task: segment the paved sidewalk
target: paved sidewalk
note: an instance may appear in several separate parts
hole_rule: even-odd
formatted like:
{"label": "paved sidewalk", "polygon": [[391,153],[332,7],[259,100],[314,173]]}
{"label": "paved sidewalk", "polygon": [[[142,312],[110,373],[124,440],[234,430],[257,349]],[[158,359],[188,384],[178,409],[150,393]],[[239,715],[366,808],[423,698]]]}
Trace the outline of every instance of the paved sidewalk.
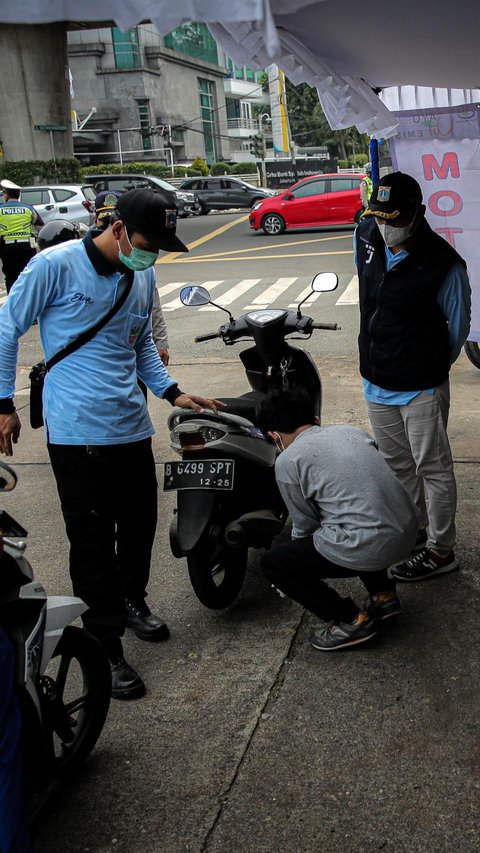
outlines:
{"label": "paved sidewalk", "polygon": [[[480,373],[462,355],[452,372],[452,410],[450,431],[459,490],[458,543],[461,571],[428,583],[406,585],[400,590],[405,612],[403,618],[362,649],[327,656],[308,645],[310,616],[289,600],[279,598],[261,577],[255,553],[242,595],[227,613],[207,612],[193,596],[184,563],[170,556],[167,531],[174,499],[164,496],[152,571],[151,602],[170,622],[173,637],[161,647],[126,638],[128,657],[144,674],[149,690],[144,700],[123,704],[115,701],[98,747],[78,781],[63,795],[43,824],[37,843],[37,853],[231,853],[371,853],[375,851],[438,853],[473,853],[480,849],[479,807],[480,787],[479,647],[479,575]],[[17,490],[8,500],[7,509],[30,529],[29,556],[50,593],[68,593],[67,548],[57,498],[42,435],[29,429],[24,411],[24,429],[14,461],[20,478]],[[339,357],[320,363],[324,385],[324,421],[368,425],[355,360]],[[183,386],[218,394],[227,387],[232,395],[244,389],[242,370],[235,360],[218,368],[206,359],[189,364],[170,368]],[[161,477],[161,462],[170,457],[165,426],[169,405],[152,399],[150,407],[158,431],[153,443]],[[26,366],[34,362],[38,348],[34,329],[22,345],[20,387],[27,386]],[[364,592],[354,584],[353,594],[361,601]]]}

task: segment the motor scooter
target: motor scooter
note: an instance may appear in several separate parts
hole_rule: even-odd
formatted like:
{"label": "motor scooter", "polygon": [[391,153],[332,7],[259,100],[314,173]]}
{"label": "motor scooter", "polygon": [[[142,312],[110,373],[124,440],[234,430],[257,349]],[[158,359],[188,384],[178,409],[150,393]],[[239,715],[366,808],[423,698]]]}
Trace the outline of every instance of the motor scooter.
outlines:
{"label": "motor scooter", "polygon": [[[3,535],[3,553],[0,558],[0,624],[12,644],[16,670],[15,683],[21,717],[21,742],[26,793],[26,804],[29,822],[34,820],[58,785],[75,774],[93,749],[102,730],[109,707],[111,692],[111,675],[108,660],[97,640],[81,628],[70,624],[88,608],[80,598],[67,596],[47,596],[43,585],[35,579],[33,570],[25,555],[27,531],[4,510],[0,510],[0,530]],[[11,492],[17,483],[16,473],[3,461],[0,465],[0,493]]]}
{"label": "motor scooter", "polygon": [[[164,468],[164,491],[177,491],[177,505],[170,528],[170,545],[175,558],[186,557],[190,579],[197,597],[208,608],[221,609],[230,606],[239,594],[246,573],[249,548],[269,547],[286,523],[287,511],[275,482],[274,468],[277,450],[275,444],[255,426],[255,409],[263,398],[272,390],[299,387],[306,389],[313,399],[316,415],[320,421],[322,394],[321,378],[312,357],[303,349],[291,345],[290,340],[309,339],[315,329],[337,330],[338,324],[318,323],[301,313],[301,306],[312,294],[308,294],[295,311],[277,308],[257,309],[234,319],[228,310],[211,301],[209,292],[203,287],[191,286],[181,290],[180,299],[185,306],[199,306],[209,303],[229,313],[229,320],[216,332],[196,336],[195,343],[220,338],[227,347],[252,338],[255,346],[243,350],[240,355],[251,390],[237,398],[220,397],[227,405],[216,414],[207,409],[202,413],[176,408],[168,419],[171,446],[181,457],[180,461],[166,462]],[[312,280],[312,293],[332,291],[338,286],[338,277],[333,273],[320,273]]]}

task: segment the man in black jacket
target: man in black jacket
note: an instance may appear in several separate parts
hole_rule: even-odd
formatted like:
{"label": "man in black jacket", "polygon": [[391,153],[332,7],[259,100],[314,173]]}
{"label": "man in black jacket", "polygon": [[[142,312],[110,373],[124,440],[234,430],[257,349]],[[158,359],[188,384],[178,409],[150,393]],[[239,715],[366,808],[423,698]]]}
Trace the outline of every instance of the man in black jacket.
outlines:
{"label": "man in black jacket", "polygon": [[407,174],[397,172],[386,176],[374,187],[365,219],[358,226],[355,236],[356,260],[358,266],[361,317],[359,338],[360,366],[369,416],[379,449],[418,507],[422,520],[417,549],[407,561],[396,566],[392,571],[397,580],[416,581],[453,571],[459,565],[454,553],[455,538],[456,486],[447,431],[449,403],[449,371],[468,335],[470,323],[470,289],[465,262],[447,242],[432,230],[426,221],[421,189],[417,181]]}

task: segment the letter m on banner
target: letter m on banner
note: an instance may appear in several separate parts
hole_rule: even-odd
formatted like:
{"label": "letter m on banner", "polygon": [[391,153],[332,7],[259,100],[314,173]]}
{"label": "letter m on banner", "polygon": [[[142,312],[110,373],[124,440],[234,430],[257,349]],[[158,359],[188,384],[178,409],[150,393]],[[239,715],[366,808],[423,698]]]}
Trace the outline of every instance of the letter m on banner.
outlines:
{"label": "letter m on banner", "polygon": [[438,179],[445,180],[449,177],[454,178],[460,178],[460,169],[457,154],[454,152],[447,152],[443,157],[440,165],[433,154],[425,154],[422,156],[423,174],[426,180],[431,182],[434,178],[434,172]]}

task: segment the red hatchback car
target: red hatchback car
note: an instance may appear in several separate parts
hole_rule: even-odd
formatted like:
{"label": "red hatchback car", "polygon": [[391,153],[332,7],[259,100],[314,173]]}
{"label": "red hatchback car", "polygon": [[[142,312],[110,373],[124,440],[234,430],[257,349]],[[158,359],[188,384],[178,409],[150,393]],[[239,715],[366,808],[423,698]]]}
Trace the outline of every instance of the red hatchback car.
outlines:
{"label": "red hatchback car", "polygon": [[358,222],[363,211],[360,195],[360,185],[364,175],[331,173],[308,177],[276,195],[255,204],[249,217],[250,226],[255,230],[262,228],[266,235],[279,235],[287,228],[302,228],[316,226],[351,224]]}

